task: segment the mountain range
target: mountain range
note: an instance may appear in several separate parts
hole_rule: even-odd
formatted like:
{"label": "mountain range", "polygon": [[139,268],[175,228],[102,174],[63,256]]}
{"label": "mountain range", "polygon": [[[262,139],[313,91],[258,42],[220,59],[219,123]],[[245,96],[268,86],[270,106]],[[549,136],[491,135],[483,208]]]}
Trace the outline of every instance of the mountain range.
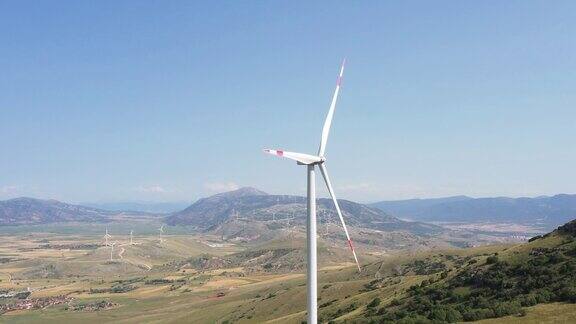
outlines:
{"label": "mountain range", "polygon": [[417,221],[428,222],[464,222],[468,223],[481,222],[506,222],[522,224],[540,224],[545,227],[551,229],[576,218],[576,195],[560,194],[552,196],[543,196],[532,198],[509,198],[505,197],[483,198],[473,198],[464,196],[430,199],[417,199],[393,201],[383,201],[371,204],[371,206],[401,218]]}
{"label": "mountain range", "polygon": [[68,204],[55,200],[45,200],[23,197],[25,198],[18,198],[2,201],[0,201],[0,225],[16,225],[39,224],[69,222],[106,222],[113,213],[112,212],[84,206]]}
{"label": "mountain range", "polygon": [[[0,201],[0,225],[16,225],[73,222],[106,222],[114,220],[117,215],[126,216],[148,214],[163,219],[167,224],[175,226],[185,225],[202,232],[225,232],[227,228],[237,228],[239,224],[258,223],[266,227],[283,228],[297,226],[304,226],[306,217],[306,197],[283,195],[270,195],[257,189],[247,187],[200,199],[186,208],[180,203],[181,210],[170,213],[155,212],[146,207],[154,208],[145,204],[138,205],[128,204],[98,204],[89,206],[69,204],[53,200],[45,200],[30,198],[19,198]],[[417,199],[394,201],[383,201],[369,205],[365,205],[346,200],[339,200],[346,221],[351,227],[366,228],[382,231],[406,231],[416,234],[433,234],[442,231],[440,227],[428,223],[476,223],[480,222],[528,224],[538,224],[544,228],[554,228],[576,218],[576,195],[560,194],[549,197],[545,196],[533,198],[474,198],[463,196],[429,199]],[[339,224],[332,200],[319,198],[317,203],[319,224]],[[253,231],[262,230],[258,226],[254,226]],[[141,211],[127,211],[125,210],[146,209]],[[172,205],[165,208],[177,208]]]}
{"label": "mountain range", "polygon": [[[162,218],[169,226],[187,226],[193,230],[231,236],[234,231],[237,237],[255,237],[274,230],[298,227],[304,227],[306,219],[306,197],[283,195],[270,195],[257,189],[247,187],[200,199],[185,209],[169,214],[156,214],[156,217]],[[0,202],[0,225],[21,225],[76,222],[108,222],[117,220],[119,215],[124,216],[147,214],[143,212],[109,210],[65,203],[54,200],[45,200],[30,198],[17,198]],[[378,209],[346,200],[339,200],[343,215],[350,227],[365,228],[381,231],[405,231],[414,234],[434,234],[444,230],[439,226],[417,222],[403,221]],[[338,217],[332,201],[328,199],[317,199],[317,211],[319,224],[340,226]]]}
{"label": "mountain range", "polygon": [[[199,200],[184,210],[172,214],[166,218],[166,223],[170,225],[186,225],[191,226],[203,232],[215,230],[229,222],[239,221],[264,222],[273,222],[275,227],[287,227],[296,225],[304,225],[306,218],[306,198],[301,196],[279,195],[270,195],[257,189],[246,187],[233,191],[219,194]],[[440,227],[434,225],[417,222],[410,222],[401,220],[378,209],[346,200],[339,200],[340,207],[347,224],[354,227],[368,228],[383,231],[391,231],[402,230],[417,234],[429,234],[441,231]],[[317,199],[317,212],[319,223],[339,223],[338,217],[332,199]]]}

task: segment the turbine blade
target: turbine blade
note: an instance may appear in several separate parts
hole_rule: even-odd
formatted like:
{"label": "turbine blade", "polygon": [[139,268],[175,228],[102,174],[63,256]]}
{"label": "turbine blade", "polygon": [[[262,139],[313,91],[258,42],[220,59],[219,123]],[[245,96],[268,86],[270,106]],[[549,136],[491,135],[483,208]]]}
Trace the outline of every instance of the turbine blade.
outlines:
{"label": "turbine blade", "polygon": [[332,199],[341,222],[348,242],[350,248],[352,252],[359,271],[360,272],[361,270],[354,248],[353,244],[350,237],[341,211],[332,187],[328,174],[327,170],[324,164],[319,164],[320,169],[328,190]]}
{"label": "turbine blade", "polygon": [[325,151],[328,138],[330,130],[334,112],[338,96],[340,89],[345,63],[345,58],[342,63],[339,75],[337,79],[336,86],[328,113],[323,127],[320,145],[318,152],[318,156],[324,156]]}
{"label": "turbine blade", "polygon": [[321,157],[312,155],[300,153],[290,152],[279,150],[277,150],[265,149],[264,152],[269,154],[294,160],[300,163],[305,164],[312,164],[317,163],[322,161]]}

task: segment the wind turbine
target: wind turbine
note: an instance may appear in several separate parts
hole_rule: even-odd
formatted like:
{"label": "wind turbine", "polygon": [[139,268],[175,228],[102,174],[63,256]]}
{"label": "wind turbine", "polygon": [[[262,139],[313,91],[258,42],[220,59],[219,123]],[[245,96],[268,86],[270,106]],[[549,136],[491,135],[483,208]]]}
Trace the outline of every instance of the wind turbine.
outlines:
{"label": "wind turbine", "polygon": [[104,237],[105,241],[105,245],[108,246],[109,246],[109,242],[108,241],[110,237],[111,239],[111,235],[109,235],[108,230],[108,228],[106,228],[106,231]]}
{"label": "wind turbine", "polygon": [[112,242],[110,246],[111,246],[110,259],[110,261],[113,261],[113,256],[114,246],[115,246],[117,242]]}
{"label": "wind turbine", "polygon": [[163,242],[162,235],[164,232],[163,227],[165,226],[163,225],[158,229],[159,231],[159,239],[161,244]]}
{"label": "wind turbine", "polygon": [[344,59],[336,83],[336,87],[325,122],[323,126],[320,144],[317,155],[314,155],[277,150],[265,149],[264,152],[297,161],[297,165],[303,165],[307,166],[307,208],[308,215],[307,222],[307,299],[308,323],[313,324],[317,324],[317,251],[316,242],[317,238],[316,223],[316,204],[315,181],[315,167],[318,166],[325,181],[328,190],[332,199],[341,222],[350,248],[358,267],[358,271],[361,271],[356,254],[330,181],[325,164],[326,159],[324,155],[335,108],[341,84],[345,63]]}
{"label": "wind turbine", "polygon": [[134,245],[133,240],[133,230],[131,230],[130,233],[130,245]]}

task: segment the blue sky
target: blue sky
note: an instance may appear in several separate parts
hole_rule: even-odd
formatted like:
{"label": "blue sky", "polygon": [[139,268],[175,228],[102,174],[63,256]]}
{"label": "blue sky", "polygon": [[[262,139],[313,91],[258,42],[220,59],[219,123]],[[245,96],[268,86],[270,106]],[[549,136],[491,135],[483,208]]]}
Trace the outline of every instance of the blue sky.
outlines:
{"label": "blue sky", "polygon": [[75,201],[149,200],[154,201],[194,200],[201,196],[242,186],[253,186],[272,193],[305,194],[305,168],[264,155],[261,148],[274,148],[315,153],[341,59],[346,55],[348,63],[327,151],[328,165],[338,196],[361,201],[465,194],[475,196],[520,196],[575,192],[576,84],[576,3],[572,1],[361,1],[317,2],[211,1],[1,1],[0,10],[0,198],[28,196]]}

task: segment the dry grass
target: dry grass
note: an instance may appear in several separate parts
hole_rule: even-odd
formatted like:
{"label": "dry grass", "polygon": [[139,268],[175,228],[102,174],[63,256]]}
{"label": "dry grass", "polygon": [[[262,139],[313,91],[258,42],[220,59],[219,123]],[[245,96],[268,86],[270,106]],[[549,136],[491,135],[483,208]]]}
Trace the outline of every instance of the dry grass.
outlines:
{"label": "dry grass", "polygon": [[[161,243],[153,236],[136,238],[137,245],[129,245],[122,241],[124,252],[123,259],[109,264],[109,248],[101,247],[91,250],[60,251],[51,249],[37,249],[43,239],[63,244],[73,242],[91,243],[98,242],[98,237],[39,235],[31,237],[16,237],[0,242],[0,254],[20,260],[0,265],[0,288],[24,289],[28,286],[34,288],[33,297],[42,297],[70,293],[77,301],[96,301],[105,299],[117,302],[120,306],[109,310],[94,312],[77,312],[67,311],[62,307],[53,307],[42,310],[15,312],[0,319],[15,323],[144,323],[213,323],[227,320],[240,323],[300,323],[305,317],[306,297],[305,276],[303,272],[279,274],[248,273],[241,267],[215,270],[202,272],[191,269],[183,271],[177,267],[163,266],[168,262],[185,259],[203,253],[215,255],[225,255],[241,249],[237,245],[209,246],[201,242],[214,241],[214,237],[196,237],[180,235],[165,235],[165,242]],[[379,295],[384,303],[405,293],[407,288],[420,282],[429,276],[403,275],[399,281],[376,291],[364,291],[365,284],[373,280],[377,270],[386,276],[394,272],[395,268],[416,258],[423,258],[441,253],[460,255],[489,254],[507,249],[509,254],[515,249],[508,246],[485,246],[472,249],[428,252],[424,251],[407,254],[389,254],[379,258],[380,262],[368,265],[359,274],[354,263],[348,262],[326,264],[319,272],[319,305],[331,303],[320,310],[320,315],[333,314],[354,304],[360,305],[356,310],[342,315],[336,321],[353,320],[375,296]],[[491,320],[496,323],[538,323],[555,321],[559,323],[576,318],[576,306],[564,304],[550,304],[531,307],[526,317]],[[92,288],[109,288],[122,280],[128,280],[132,278],[144,278],[130,283],[137,289],[122,293],[87,293]],[[51,264],[56,264],[55,274],[59,277],[24,276],[27,273],[51,274],[37,270]],[[171,280],[185,280],[181,288],[178,283],[153,285],[144,281],[161,278]],[[16,278],[8,282],[8,275]],[[224,297],[217,294],[224,291]]]}
{"label": "dry grass", "polygon": [[496,324],[505,323],[529,324],[552,323],[564,323],[568,324],[576,322],[576,304],[553,303],[551,304],[541,304],[527,308],[527,315],[522,317],[510,316],[495,319],[491,319],[479,321],[476,323],[489,324]]}

